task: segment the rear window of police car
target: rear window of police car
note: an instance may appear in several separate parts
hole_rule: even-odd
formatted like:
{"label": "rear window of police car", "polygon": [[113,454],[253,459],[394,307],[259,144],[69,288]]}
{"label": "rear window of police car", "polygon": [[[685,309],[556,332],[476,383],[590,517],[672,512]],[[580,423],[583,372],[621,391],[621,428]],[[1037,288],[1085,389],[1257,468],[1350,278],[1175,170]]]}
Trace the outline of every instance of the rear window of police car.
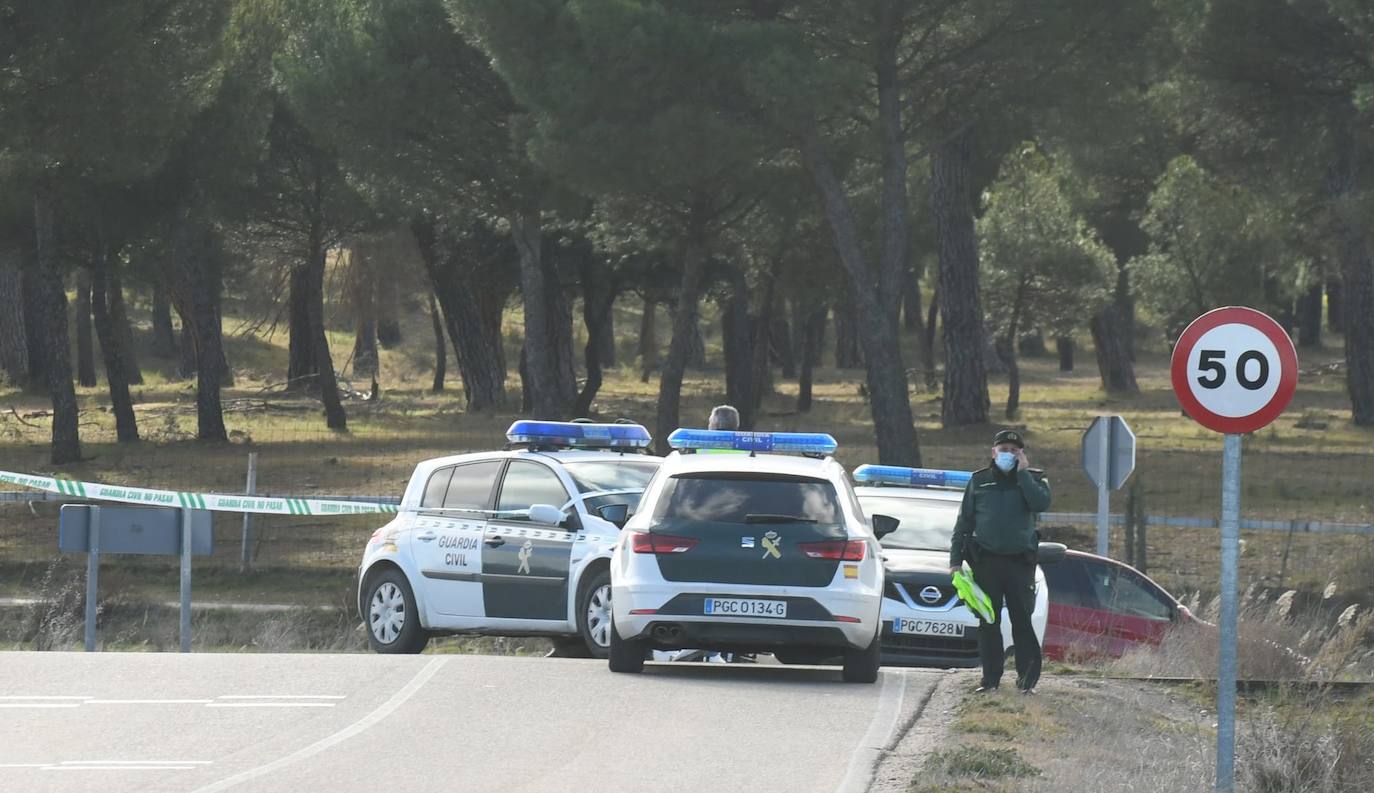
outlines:
{"label": "rear window of police car", "polygon": [[834,485],[826,480],[803,477],[704,473],[673,477],[666,485],[664,495],[659,499],[654,518],[683,521],[745,524],[749,515],[792,516],[803,522],[837,526],[844,520]]}

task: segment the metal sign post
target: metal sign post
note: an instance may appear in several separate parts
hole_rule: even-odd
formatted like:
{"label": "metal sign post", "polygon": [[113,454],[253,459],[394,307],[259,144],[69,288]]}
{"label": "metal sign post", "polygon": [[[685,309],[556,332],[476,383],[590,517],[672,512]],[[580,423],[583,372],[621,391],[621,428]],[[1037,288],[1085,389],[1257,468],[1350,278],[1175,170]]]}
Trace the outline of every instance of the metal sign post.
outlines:
{"label": "metal sign post", "polygon": [[99,561],[100,553],[100,507],[90,507],[90,519],[87,551],[88,557],[84,636],[84,648],[86,652],[94,652],[96,648],[97,602]]}
{"label": "metal sign post", "polygon": [[1234,791],[1237,663],[1238,572],[1242,435],[1264,428],[1285,410],[1296,390],[1298,372],[1296,351],[1285,329],[1260,311],[1242,307],[1225,307],[1208,312],[1192,322],[1177,339],[1171,363],[1171,377],[1175,395],[1186,413],[1201,425],[1224,435],[1220,537],[1220,612],[1218,667],[1216,789],[1219,793]]}
{"label": "metal sign post", "polygon": [[1238,594],[1239,515],[1240,511],[1242,435],[1227,433],[1224,439],[1220,533],[1220,582],[1221,586],[1218,685],[1217,790],[1230,793],[1234,778],[1236,687],[1237,682]]}
{"label": "metal sign post", "polygon": [[184,509],[179,510],[181,519],[180,576],[180,611],[179,629],[180,651],[188,654],[191,649],[191,561],[193,542],[193,511]]}
{"label": "metal sign post", "polygon": [[1108,555],[1110,490],[1119,489],[1133,472],[1135,465],[1136,439],[1129,426],[1121,416],[1098,416],[1084,434],[1082,441],[1082,462],[1085,472],[1097,488],[1098,496],[1097,527],[1097,555]]}
{"label": "metal sign post", "polygon": [[[252,513],[244,512],[243,519],[241,549],[240,572],[246,574],[251,569],[251,543],[253,518]],[[256,494],[258,452],[249,452],[246,487],[245,493],[251,496]]]}

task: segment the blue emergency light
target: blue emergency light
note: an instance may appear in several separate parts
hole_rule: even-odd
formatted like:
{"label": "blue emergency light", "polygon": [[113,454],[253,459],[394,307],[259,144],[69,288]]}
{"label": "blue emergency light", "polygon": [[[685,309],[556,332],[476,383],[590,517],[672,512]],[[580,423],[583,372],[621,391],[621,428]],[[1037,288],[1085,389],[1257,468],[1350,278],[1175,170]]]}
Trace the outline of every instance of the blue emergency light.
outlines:
{"label": "blue emergency light", "polygon": [[862,484],[883,484],[913,486],[942,487],[961,488],[967,485],[973,475],[969,472],[879,465],[861,465],[852,472],[853,480]]}
{"label": "blue emergency light", "polygon": [[650,447],[652,437],[646,428],[637,424],[609,424],[574,422],[560,422],[529,420],[518,420],[513,423],[505,435],[511,444],[581,448],[641,449]]}
{"label": "blue emergency light", "polygon": [[668,442],[671,447],[680,451],[695,450],[720,450],[750,452],[763,452],[831,455],[838,448],[835,439],[827,433],[816,433],[751,432],[679,428],[669,435]]}

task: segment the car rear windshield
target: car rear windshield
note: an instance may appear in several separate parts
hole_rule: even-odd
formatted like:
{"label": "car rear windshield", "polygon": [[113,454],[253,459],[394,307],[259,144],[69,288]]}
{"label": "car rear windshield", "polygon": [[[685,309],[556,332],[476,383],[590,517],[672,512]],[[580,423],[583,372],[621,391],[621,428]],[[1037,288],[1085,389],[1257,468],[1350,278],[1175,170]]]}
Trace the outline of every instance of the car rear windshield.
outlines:
{"label": "car rear windshield", "polygon": [[565,463],[564,467],[581,493],[609,490],[643,489],[652,477],[660,464],[656,462],[646,462],[641,459],[631,458],[627,460],[616,459],[612,460]]}
{"label": "car rear windshield", "polygon": [[674,523],[703,522],[735,524],[758,523],[811,523],[834,526],[842,523],[843,517],[835,488],[829,481],[803,477],[751,474],[697,474],[675,476],[667,483],[654,515],[655,520]]}
{"label": "car rear windshield", "polygon": [[870,518],[876,514],[888,515],[899,520],[899,529],[879,540],[882,545],[888,548],[945,550],[949,548],[954,525],[958,516],[959,502],[939,501],[901,497],[860,495],[859,500],[865,514]]}

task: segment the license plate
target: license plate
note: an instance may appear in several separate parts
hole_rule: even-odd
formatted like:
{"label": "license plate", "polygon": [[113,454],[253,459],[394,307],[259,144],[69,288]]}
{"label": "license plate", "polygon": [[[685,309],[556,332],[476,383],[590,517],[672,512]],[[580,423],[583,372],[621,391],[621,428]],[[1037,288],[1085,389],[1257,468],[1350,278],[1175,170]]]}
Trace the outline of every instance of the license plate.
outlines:
{"label": "license plate", "polygon": [[957,637],[964,636],[965,626],[961,623],[923,619],[893,618],[893,633]]}
{"label": "license plate", "polygon": [[704,614],[713,615],[786,618],[787,606],[786,601],[741,599],[711,598],[707,597],[704,603]]}

